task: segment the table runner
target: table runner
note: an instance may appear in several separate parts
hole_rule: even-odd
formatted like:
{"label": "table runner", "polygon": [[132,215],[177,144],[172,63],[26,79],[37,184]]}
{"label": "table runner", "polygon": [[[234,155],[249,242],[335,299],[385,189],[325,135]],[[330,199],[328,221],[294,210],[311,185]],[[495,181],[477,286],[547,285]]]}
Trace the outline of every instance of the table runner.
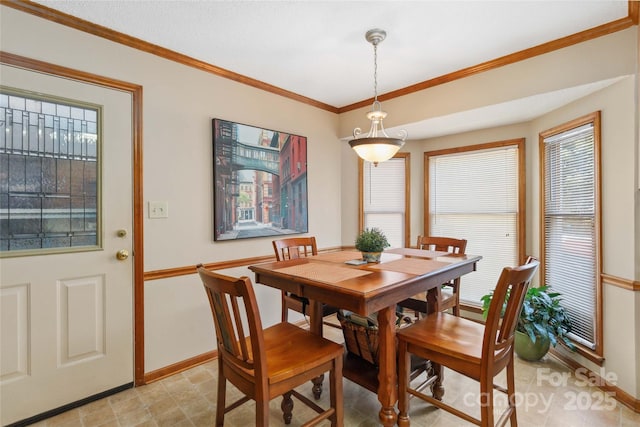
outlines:
{"label": "table runner", "polygon": [[427,258],[436,258],[442,256],[451,255],[451,253],[443,251],[435,251],[422,249],[410,248],[399,248],[395,249],[389,249],[384,252],[406,255],[407,256],[413,256]]}
{"label": "table runner", "polygon": [[356,259],[362,259],[362,254],[358,251],[341,251],[337,252],[322,253],[314,257],[314,258],[322,261],[335,262],[341,263],[349,260]]}
{"label": "table runner", "polygon": [[368,268],[373,269],[386,270],[412,274],[421,275],[445,266],[450,264],[429,259],[407,258],[397,260],[368,266]]}
{"label": "table runner", "polygon": [[307,264],[302,264],[278,269],[277,272],[281,273],[294,275],[303,277],[320,282],[331,284],[350,279],[370,274],[370,271],[356,269],[337,265],[314,263],[305,263]]}

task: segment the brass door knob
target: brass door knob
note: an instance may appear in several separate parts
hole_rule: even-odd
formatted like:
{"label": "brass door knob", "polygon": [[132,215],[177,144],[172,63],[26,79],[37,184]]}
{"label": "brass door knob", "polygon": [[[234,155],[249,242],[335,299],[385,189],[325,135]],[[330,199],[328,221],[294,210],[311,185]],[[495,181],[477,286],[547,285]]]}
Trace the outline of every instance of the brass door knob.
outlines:
{"label": "brass door knob", "polygon": [[126,260],[129,256],[129,251],[125,249],[120,249],[116,254],[116,258],[119,260]]}

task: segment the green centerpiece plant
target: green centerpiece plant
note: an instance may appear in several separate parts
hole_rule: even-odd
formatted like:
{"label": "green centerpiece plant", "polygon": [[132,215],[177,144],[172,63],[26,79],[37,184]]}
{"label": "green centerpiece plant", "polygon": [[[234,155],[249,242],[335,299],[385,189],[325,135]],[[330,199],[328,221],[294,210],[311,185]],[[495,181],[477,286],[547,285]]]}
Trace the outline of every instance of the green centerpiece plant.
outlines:
{"label": "green centerpiece plant", "polygon": [[[566,334],[571,331],[571,321],[565,309],[561,304],[560,293],[552,291],[548,285],[539,287],[530,287],[527,291],[517,325],[515,339],[515,353],[524,360],[535,361],[541,359],[547,352],[551,344],[555,347],[559,342],[571,350],[575,350],[575,346]],[[481,297],[483,314],[486,319],[493,294],[493,290],[489,293]]]}
{"label": "green centerpiece plant", "polygon": [[367,228],[359,233],[355,242],[355,248],[361,252],[364,260],[368,262],[379,262],[383,250],[390,245],[384,233],[380,229],[373,227],[375,228]]}

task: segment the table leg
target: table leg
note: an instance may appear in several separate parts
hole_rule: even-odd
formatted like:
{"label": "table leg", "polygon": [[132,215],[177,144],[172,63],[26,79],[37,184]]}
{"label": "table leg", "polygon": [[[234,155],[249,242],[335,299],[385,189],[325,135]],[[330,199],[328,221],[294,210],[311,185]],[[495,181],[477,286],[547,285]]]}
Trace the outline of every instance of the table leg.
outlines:
{"label": "table leg", "polygon": [[436,376],[436,379],[432,385],[431,388],[432,395],[434,399],[442,401],[445,391],[443,384],[443,380],[444,380],[443,376],[444,370],[442,366],[443,365],[432,363],[434,375]]}
{"label": "table leg", "polygon": [[322,307],[322,303],[316,301],[310,300],[308,310],[310,318],[310,330],[311,332],[320,336],[323,336],[323,328]]}
{"label": "table leg", "polygon": [[441,292],[441,287],[437,286],[428,290],[427,295],[427,314],[435,313],[435,312],[439,311],[439,302],[442,297]]}
{"label": "table leg", "polygon": [[[322,303],[316,301],[310,300],[309,306],[310,324],[310,330],[311,332],[320,336],[323,336],[323,328],[322,307]],[[320,400],[323,388],[324,373],[312,380],[313,385],[312,390],[314,396],[316,400]]]}
{"label": "table leg", "polygon": [[379,418],[383,426],[390,427],[395,425],[397,418],[397,414],[394,408],[397,400],[397,381],[396,358],[395,327],[395,306],[382,309],[378,312],[379,354],[379,378],[378,399],[382,406],[379,414]]}

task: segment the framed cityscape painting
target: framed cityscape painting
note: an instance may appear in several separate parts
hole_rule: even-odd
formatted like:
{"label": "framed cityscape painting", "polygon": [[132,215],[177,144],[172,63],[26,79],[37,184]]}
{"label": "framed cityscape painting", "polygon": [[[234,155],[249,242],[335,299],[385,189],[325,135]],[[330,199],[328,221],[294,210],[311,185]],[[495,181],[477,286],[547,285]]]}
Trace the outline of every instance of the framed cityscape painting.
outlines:
{"label": "framed cityscape painting", "polygon": [[307,141],[305,137],[219,119],[213,119],[214,217],[214,241],[220,241],[269,236],[278,236],[308,232],[307,163]]}

